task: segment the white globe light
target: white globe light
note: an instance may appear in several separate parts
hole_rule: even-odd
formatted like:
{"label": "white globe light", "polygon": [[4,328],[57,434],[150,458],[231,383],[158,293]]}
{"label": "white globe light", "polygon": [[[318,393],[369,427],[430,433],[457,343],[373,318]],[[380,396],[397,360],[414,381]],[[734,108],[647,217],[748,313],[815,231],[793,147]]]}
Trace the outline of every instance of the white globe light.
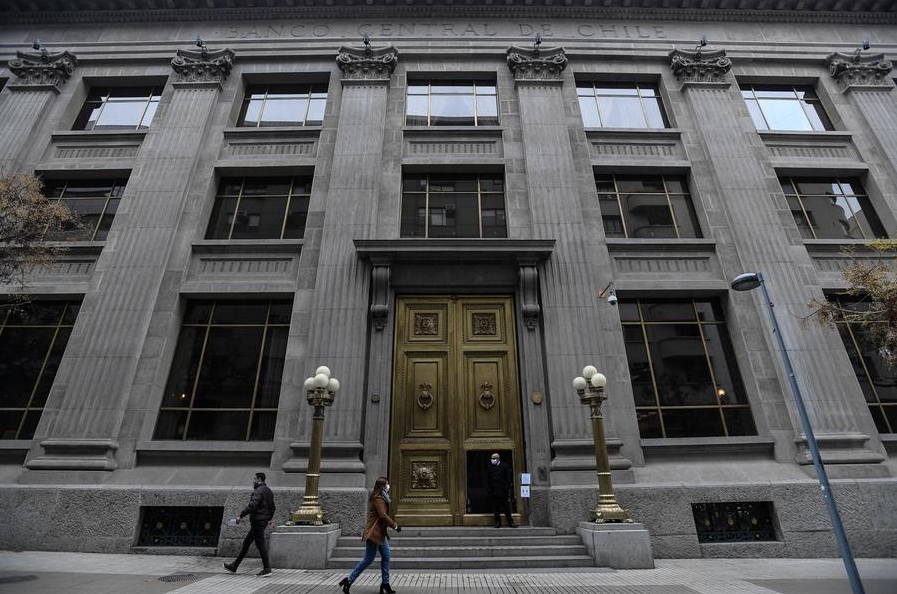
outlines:
{"label": "white globe light", "polygon": [[326,375],[328,378],[331,376],[331,372],[329,368],[326,366],[321,366],[316,369],[315,374],[315,375],[322,374]]}
{"label": "white globe light", "polygon": [[317,388],[326,388],[329,382],[330,378],[326,375],[322,373],[318,373],[313,379],[314,385]]}
{"label": "white globe light", "polygon": [[335,378],[331,378],[329,381],[327,389],[330,392],[336,393],[339,389],[340,385],[339,381]]}
{"label": "white globe light", "polygon": [[606,376],[600,373],[595,373],[591,378],[591,383],[593,387],[598,388],[602,388],[606,386],[607,380]]}
{"label": "white globe light", "polygon": [[593,365],[589,365],[583,368],[582,374],[587,380],[591,379],[594,374],[597,373],[597,369]]}
{"label": "white globe light", "polygon": [[312,377],[308,377],[304,382],[304,389],[306,392],[313,391],[315,387],[314,378]]}
{"label": "white globe light", "polygon": [[583,377],[579,376],[573,379],[573,386],[575,390],[580,391],[585,390],[587,386],[587,380]]}

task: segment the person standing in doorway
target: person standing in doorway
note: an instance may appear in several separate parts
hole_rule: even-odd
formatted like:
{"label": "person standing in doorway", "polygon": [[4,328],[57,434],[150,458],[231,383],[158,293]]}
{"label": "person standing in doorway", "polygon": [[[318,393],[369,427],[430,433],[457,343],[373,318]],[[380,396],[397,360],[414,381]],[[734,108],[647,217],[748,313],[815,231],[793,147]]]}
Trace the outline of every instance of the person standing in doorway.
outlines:
{"label": "person standing in doorway", "polygon": [[342,579],[339,583],[344,594],[350,594],[350,586],[357,578],[372,562],[378,550],[381,558],[381,582],[379,594],[393,594],[397,592],[389,585],[390,575],[390,546],[386,528],[391,527],[397,532],[401,532],[399,525],[389,516],[390,490],[388,479],[384,477],[379,477],[376,482],[369,498],[367,520],[362,536],[366,549],[364,557],[360,560],[349,576]]}
{"label": "person standing in doorway", "polygon": [[250,529],[245,538],[240,552],[234,562],[224,564],[224,568],[231,572],[236,572],[239,565],[248,552],[250,545],[254,542],[260,554],[264,568],[256,575],[260,577],[268,577],[272,573],[269,561],[267,548],[265,540],[265,528],[273,523],[273,518],[275,507],[273,492],[266,484],[266,476],[264,472],[259,472],[254,475],[253,490],[249,503],[241,512],[236,520],[239,524],[244,517],[249,516]]}
{"label": "person standing in doorway", "polygon": [[500,528],[501,524],[500,515],[503,511],[509,527],[516,528],[511,513],[509,501],[512,493],[514,483],[511,468],[500,460],[500,456],[497,452],[491,455],[491,463],[487,475],[487,491],[491,499],[495,522],[493,527]]}

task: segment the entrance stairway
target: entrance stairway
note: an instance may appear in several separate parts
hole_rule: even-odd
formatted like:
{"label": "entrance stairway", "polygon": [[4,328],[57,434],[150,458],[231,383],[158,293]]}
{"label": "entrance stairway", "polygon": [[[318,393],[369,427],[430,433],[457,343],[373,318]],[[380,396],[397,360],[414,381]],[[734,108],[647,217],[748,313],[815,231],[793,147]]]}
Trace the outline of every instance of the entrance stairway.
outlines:
{"label": "entrance stairway", "polygon": [[[579,535],[559,535],[553,527],[519,527],[514,529],[503,526],[499,529],[488,527],[447,527],[427,528],[403,527],[401,534],[390,531],[391,569],[446,570],[458,569],[551,568],[594,567],[594,562]],[[327,568],[351,570],[364,554],[364,544],[358,535],[340,537],[327,564]],[[371,567],[379,567],[379,557]]]}

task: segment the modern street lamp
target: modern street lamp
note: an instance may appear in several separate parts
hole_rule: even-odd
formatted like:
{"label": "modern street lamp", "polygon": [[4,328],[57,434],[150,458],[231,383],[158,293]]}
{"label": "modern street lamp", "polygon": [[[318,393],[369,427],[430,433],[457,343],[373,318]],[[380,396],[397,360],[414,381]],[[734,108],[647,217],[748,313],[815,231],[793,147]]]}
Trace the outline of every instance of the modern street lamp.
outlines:
{"label": "modern street lamp", "polygon": [[787,350],[784,343],[774,310],[774,306],[767,291],[762,272],[740,274],[733,279],[730,286],[737,291],[748,291],[760,287],[773,327],[773,332],[776,337],[792,392],[794,400],[811,455],[825,503],[833,526],[836,539],[848,576],[853,594],[865,594],[841,519],[818,448],[815,437]]}
{"label": "modern street lamp", "polygon": [[581,403],[590,406],[593,437],[599,488],[599,500],[597,506],[591,513],[596,523],[615,522],[632,522],[630,514],[620,506],[616,500],[613,492],[612,481],[601,410],[601,405],[606,398],[605,389],[607,378],[593,366],[589,365],[584,368],[581,375],[573,379],[573,386],[580,399]]}
{"label": "modern street lamp", "polygon": [[320,505],[318,496],[321,462],[321,453],[323,433],[324,410],[326,406],[332,406],[340,386],[339,381],[331,375],[330,369],[324,365],[315,370],[315,375],[305,380],[304,387],[309,405],[314,407],[312,419],[312,432],[304,497],[300,508],[291,514],[290,524],[321,525],[325,524],[325,514]]}

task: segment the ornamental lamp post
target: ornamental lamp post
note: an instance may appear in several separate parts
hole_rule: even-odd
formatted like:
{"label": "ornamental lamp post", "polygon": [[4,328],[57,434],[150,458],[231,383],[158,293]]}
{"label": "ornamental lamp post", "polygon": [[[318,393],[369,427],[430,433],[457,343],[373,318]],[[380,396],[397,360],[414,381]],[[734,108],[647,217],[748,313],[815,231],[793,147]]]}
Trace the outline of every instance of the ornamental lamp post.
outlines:
{"label": "ornamental lamp post", "polygon": [[591,413],[592,428],[599,488],[599,500],[595,509],[590,511],[595,523],[618,522],[633,522],[629,513],[620,506],[616,500],[613,491],[612,482],[601,409],[601,405],[606,398],[605,387],[608,379],[593,366],[589,365],[584,368],[581,375],[573,379],[573,387],[578,395],[582,404],[589,406]]}
{"label": "ornamental lamp post", "polygon": [[291,514],[289,524],[320,525],[326,524],[325,514],[320,505],[318,493],[321,463],[321,454],[323,434],[324,408],[332,405],[340,385],[338,380],[331,376],[330,368],[321,365],[315,372],[314,376],[306,379],[304,383],[308,404],[314,407],[312,419],[312,432],[304,496],[300,508]]}

